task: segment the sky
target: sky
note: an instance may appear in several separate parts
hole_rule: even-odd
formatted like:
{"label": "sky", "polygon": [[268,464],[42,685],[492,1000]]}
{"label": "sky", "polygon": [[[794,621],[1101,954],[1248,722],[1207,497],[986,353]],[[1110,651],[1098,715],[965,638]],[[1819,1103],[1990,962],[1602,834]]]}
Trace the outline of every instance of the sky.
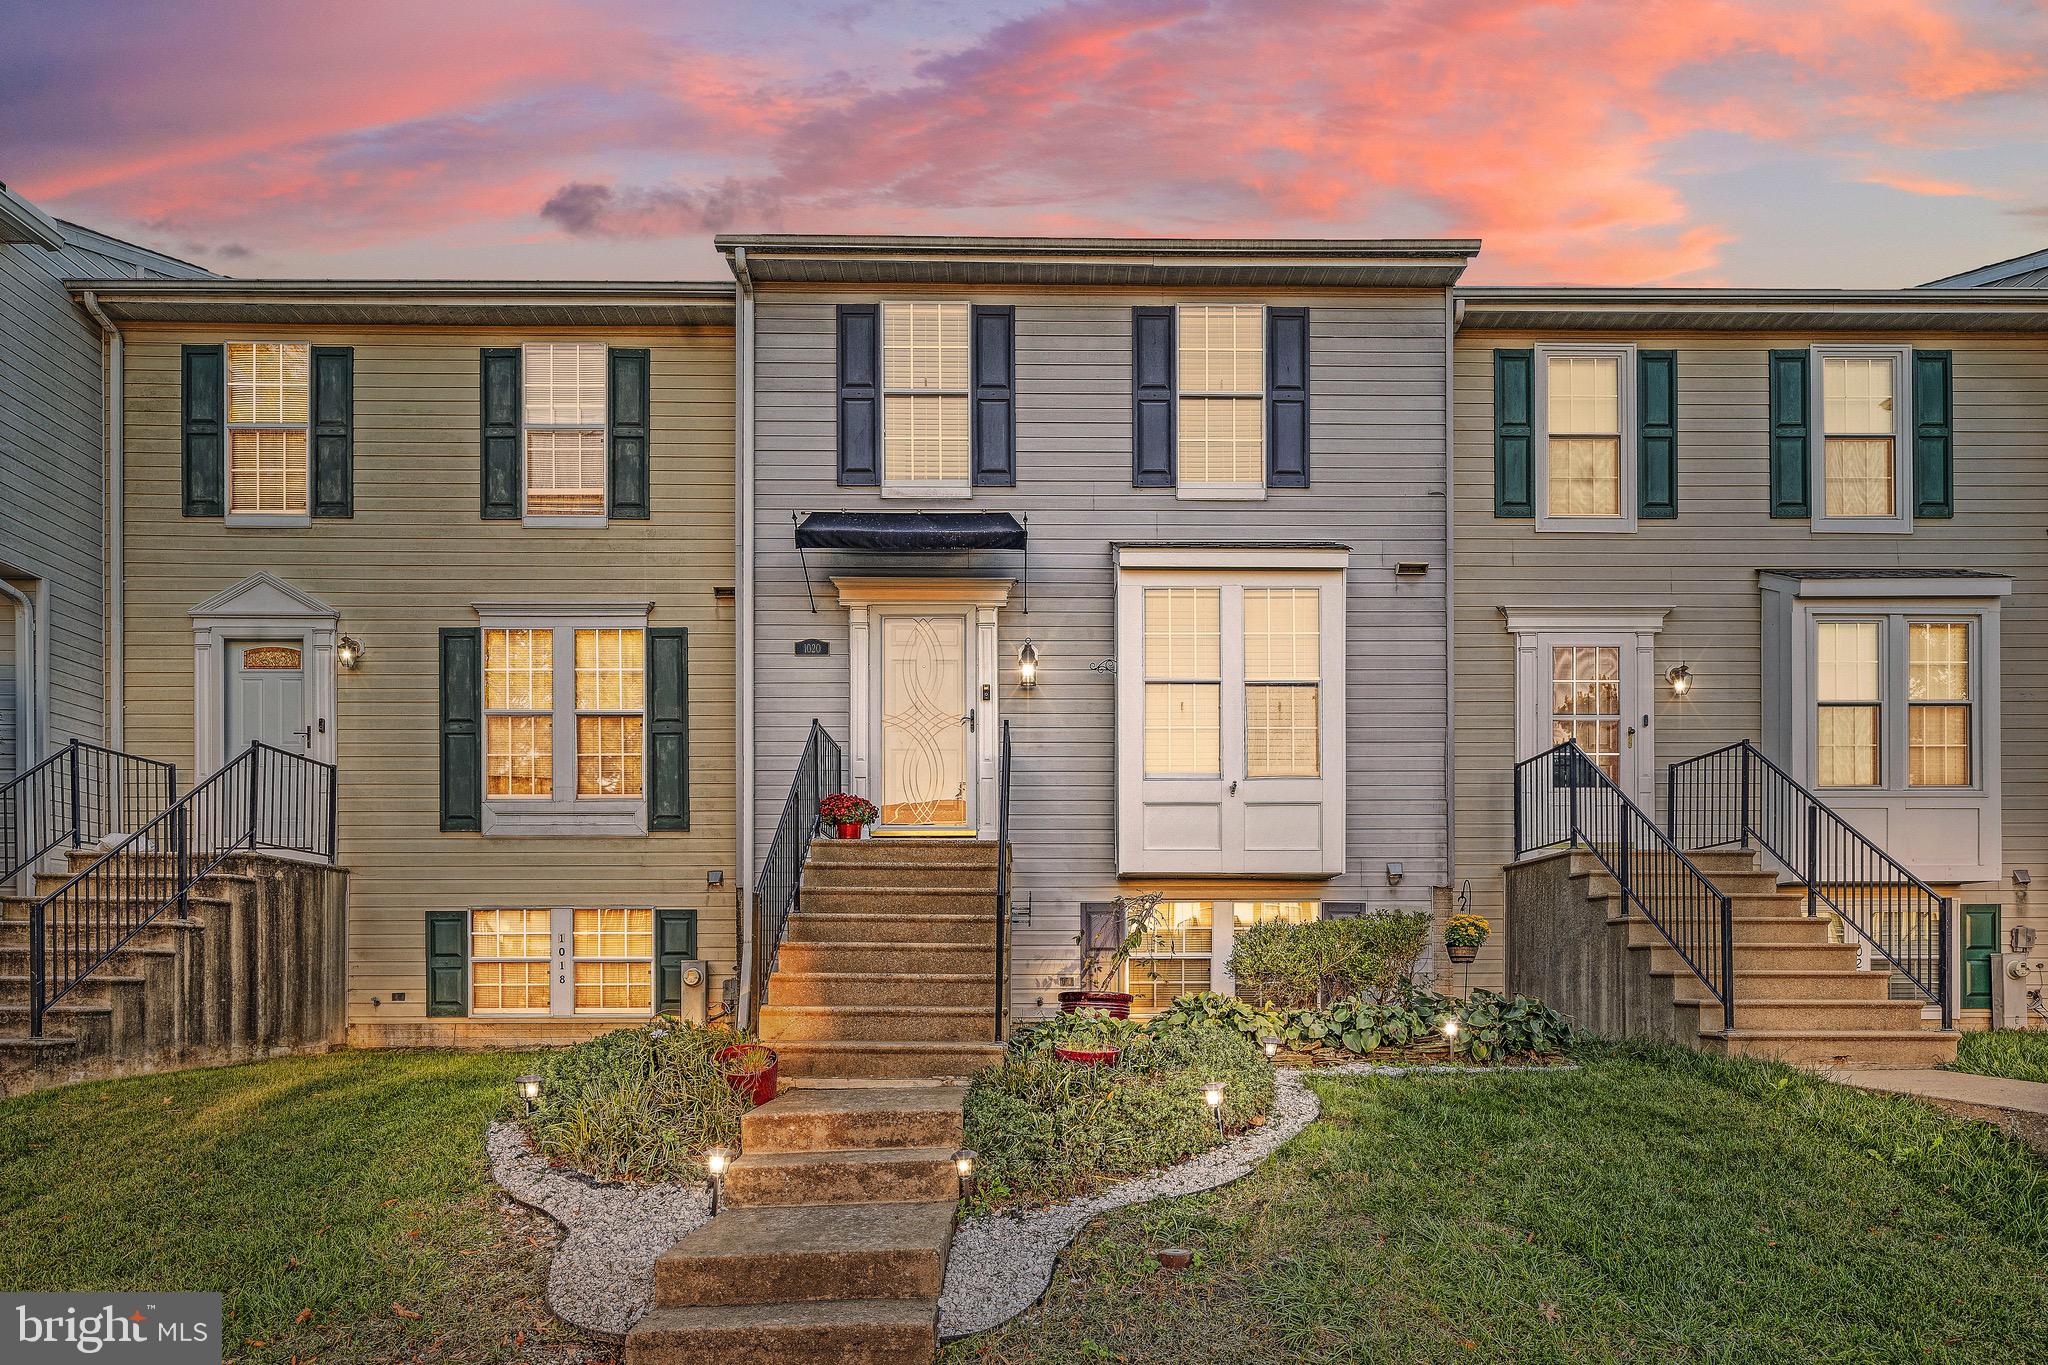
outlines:
{"label": "sky", "polygon": [[708,239],[718,230],[1484,238],[1467,283],[1898,287],[2048,246],[2048,0],[1362,0],[1029,0],[746,3],[631,0],[0,0],[0,181],[49,212],[240,276],[726,279]]}

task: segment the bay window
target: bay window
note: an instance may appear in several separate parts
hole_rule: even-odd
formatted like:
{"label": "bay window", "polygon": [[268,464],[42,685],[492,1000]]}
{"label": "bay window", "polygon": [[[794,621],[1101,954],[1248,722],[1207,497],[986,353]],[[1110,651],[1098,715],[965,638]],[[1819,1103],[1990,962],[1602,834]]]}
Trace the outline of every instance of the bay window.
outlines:
{"label": "bay window", "polygon": [[898,302],[882,304],[882,467],[884,492],[913,496],[968,496],[970,492],[970,306],[964,302]]}
{"label": "bay window", "polygon": [[309,520],[310,346],[300,342],[231,342],[226,345],[227,432],[227,517],[232,524],[301,524]]}

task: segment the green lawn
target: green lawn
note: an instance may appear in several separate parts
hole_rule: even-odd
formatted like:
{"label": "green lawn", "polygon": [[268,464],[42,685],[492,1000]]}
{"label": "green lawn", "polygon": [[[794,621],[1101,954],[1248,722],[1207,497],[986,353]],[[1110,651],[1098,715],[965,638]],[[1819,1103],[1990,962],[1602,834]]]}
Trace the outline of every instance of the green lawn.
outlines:
{"label": "green lawn", "polygon": [[1961,1036],[1955,1070],[2048,1084],[2048,1031],[2002,1031],[1968,1032]]}
{"label": "green lawn", "polygon": [[[1585,1361],[2041,1361],[2048,1358],[2048,1166],[1985,1126],[1947,1118],[1919,1104],[1831,1086],[1785,1069],[1650,1049],[1592,1050],[1579,1073],[1409,1078],[1312,1078],[1324,1116],[1251,1176],[1220,1191],[1113,1212],[1090,1224],[1067,1255],[1043,1304],[1002,1329],[949,1348],[948,1362]],[[1157,1271],[1148,1250],[1177,1243],[1198,1250],[1197,1266],[1177,1276]]]}
{"label": "green lawn", "polygon": [[247,1362],[559,1362],[612,1356],[553,1320],[542,1303],[540,1287],[553,1224],[522,1210],[502,1208],[482,1151],[482,1127],[506,1099],[510,1079],[532,1063],[527,1055],[436,1052],[335,1054],[68,1087],[0,1104],[0,1285],[13,1290],[154,1289],[224,1291],[227,1357]]}

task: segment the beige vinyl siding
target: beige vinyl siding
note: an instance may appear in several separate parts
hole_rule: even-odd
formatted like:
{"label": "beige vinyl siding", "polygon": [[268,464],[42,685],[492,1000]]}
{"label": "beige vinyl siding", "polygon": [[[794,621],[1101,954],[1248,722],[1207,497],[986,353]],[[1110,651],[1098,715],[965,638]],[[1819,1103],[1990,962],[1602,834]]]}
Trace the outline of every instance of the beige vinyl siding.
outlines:
{"label": "beige vinyl siding", "polygon": [[[975,489],[971,500],[932,501],[931,511],[1008,511],[1028,523],[1029,551],[915,556],[808,552],[814,613],[791,535],[792,513],[822,509],[908,511],[923,505],[835,484],[834,305],[918,295],[892,285],[872,290],[763,289],[758,301],[755,843],[763,849],[775,826],[811,718],[844,741],[849,726],[848,626],[829,583],[834,574],[1004,575],[1019,581],[999,619],[996,686],[999,715],[1013,723],[1015,871],[1012,1002],[1020,1018],[1044,1012],[1077,970],[1080,904],[1117,895],[1115,674],[1091,666],[1115,658],[1113,543],[1338,541],[1347,545],[1347,873],[1329,882],[1264,882],[1249,899],[1322,898],[1380,906],[1426,907],[1444,871],[1443,293],[1434,290],[1304,294],[1284,291],[932,288],[928,295],[1016,307],[1016,487]],[[1272,490],[1259,502],[1180,502],[1172,489],[1131,488],[1131,307],[1207,300],[1311,307],[1311,489]],[[1028,636],[1042,653],[1038,688],[1016,688],[1016,653]],[[829,657],[795,657],[793,642],[811,636],[831,642]],[[1429,562],[1426,578],[1395,579],[1399,560]],[[1387,862],[1406,864],[1401,886],[1387,885]]]}
{"label": "beige vinyl siding", "polygon": [[[1762,620],[1758,568],[1962,568],[2009,574],[2016,580],[2002,611],[2004,841],[2006,869],[2048,867],[2048,721],[2040,711],[2038,679],[2048,661],[2048,540],[2048,339],[1968,336],[1828,336],[1830,342],[1872,341],[1953,350],[1955,517],[1917,520],[1911,535],[1815,534],[1806,520],[1773,520],[1768,514],[1766,354],[1771,349],[1802,348],[1815,338],[1803,335],[1467,333],[1456,348],[1457,727],[1458,877],[1470,881],[1473,909],[1497,921],[1471,977],[1475,985],[1499,985],[1504,971],[1500,866],[1511,857],[1515,705],[1512,641],[1497,610],[1503,604],[1668,606],[1672,609],[1656,642],[1653,728],[1660,804],[1663,770],[1671,763],[1744,738],[1760,741]],[[1645,521],[1629,535],[1537,534],[1531,522],[1493,517],[1492,351],[1563,340],[1635,341],[1645,348],[1675,348],[1678,358],[1678,520]],[[2004,885],[1961,889],[1957,903],[2004,903],[2006,923],[2048,924],[2042,910],[2018,902]],[[1696,686],[1677,700],[1661,682],[1666,668],[1689,664]]]}
{"label": "beige vinyl siding", "polygon": [[[351,1037],[358,1041],[532,1041],[601,1027],[585,1021],[425,1019],[424,912],[490,906],[676,907],[697,909],[699,953],[711,963],[712,1000],[737,961],[732,859],[733,609],[713,592],[733,585],[733,374],[730,330],[525,332],[288,329],[293,337],[355,350],[355,516],[294,529],[237,529],[180,515],[179,345],[225,341],[237,331],[135,327],[129,341],[129,737],[136,750],[189,768],[193,761],[193,643],[189,607],[263,569],[336,608],[343,629],[366,644],[363,667],[337,675],[340,854],[353,871],[349,924]],[[510,597],[564,602],[652,599],[650,626],[689,628],[690,831],[615,838],[487,837],[438,831],[438,629],[478,625],[473,602]],[[537,528],[479,519],[478,350],[556,337],[651,349],[651,518],[595,529]],[[709,871],[724,872],[724,886],[706,887]]]}

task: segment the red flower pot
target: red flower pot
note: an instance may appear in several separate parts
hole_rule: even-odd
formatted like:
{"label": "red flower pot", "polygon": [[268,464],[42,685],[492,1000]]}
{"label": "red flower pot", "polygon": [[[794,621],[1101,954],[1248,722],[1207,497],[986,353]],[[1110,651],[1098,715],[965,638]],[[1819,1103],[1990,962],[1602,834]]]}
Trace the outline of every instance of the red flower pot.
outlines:
{"label": "red flower pot", "polygon": [[863,826],[859,821],[842,821],[836,823],[836,833],[838,838],[844,840],[856,840],[861,837]]}
{"label": "red flower pot", "polygon": [[1088,1065],[1098,1065],[1114,1062],[1120,1054],[1120,1049],[1113,1048],[1101,1049],[1080,1049],[1055,1046],[1055,1055],[1066,1062]]}
{"label": "red flower pot", "polygon": [[[754,1070],[727,1069],[724,1073],[727,1083],[737,1090],[750,1095],[755,1108],[768,1103],[776,1097],[779,1072],[779,1057],[772,1049],[760,1048],[767,1056],[766,1065]],[[754,1050],[759,1045],[736,1045],[720,1049],[715,1058],[722,1063],[731,1062]]]}
{"label": "red flower pot", "polygon": [[1074,1013],[1083,1008],[1102,1010],[1119,1019],[1128,1019],[1133,999],[1132,994],[1110,991],[1068,990],[1059,993],[1058,1000],[1062,1013]]}

